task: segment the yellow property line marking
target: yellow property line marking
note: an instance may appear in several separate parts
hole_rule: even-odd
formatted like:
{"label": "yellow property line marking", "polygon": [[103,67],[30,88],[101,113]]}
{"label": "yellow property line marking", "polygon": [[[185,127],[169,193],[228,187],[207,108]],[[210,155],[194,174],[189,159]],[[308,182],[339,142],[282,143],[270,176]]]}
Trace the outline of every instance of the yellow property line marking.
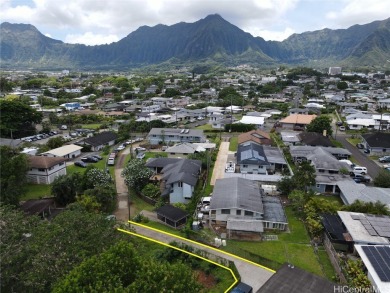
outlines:
{"label": "yellow property line marking", "polygon": [[224,251],[202,243],[198,242],[179,236],[170,233],[154,228],[131,221],[127,221],[131,224],[145,228],[151,230],[171,236],[181,240],[189,242],[215,251],[235,258],[246,262],[264,269],[270,272],[275,273],[276,271],[264,266],[251,261],[236,255]]}
{"label": "yellow property line marking", "polygon": [[238,281],[238,280],[234,273],[231,269],[216,262],[210,260],[203,257],[187,251],[185,250],[171,245],[143,235],[138,234],[133,232],[118,228],[117,230],[122,232],[125,233],[139,237],[165,246],[182,252],[205,261],[213,264],[229,271],[233,277],[234,278],[234,282],[225,290],[225,293],[229,292]]}

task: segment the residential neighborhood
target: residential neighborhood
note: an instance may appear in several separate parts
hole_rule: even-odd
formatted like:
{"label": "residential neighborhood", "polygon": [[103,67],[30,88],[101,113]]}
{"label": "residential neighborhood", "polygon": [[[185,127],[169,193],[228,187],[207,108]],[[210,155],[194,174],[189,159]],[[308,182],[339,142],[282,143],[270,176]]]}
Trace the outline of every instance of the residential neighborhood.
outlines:
{"label": "residential neighborhood", "polygon": [[[324,288],[343,285],[376,288],[377,292],[390,292],[390,158],[390,75],[339,70],[336,75],[307,68],[260,70],[249,66],[231,67],[221,73],[202,74],[183,68],[152,75],[129,73],[88,73],[11,71],[2,73],[1,78],[8,87],[1,87],[1,148],[3,204],[15,206],[25,217],[37,217],[42,221],[50,223],[68,211],[81,209],[100,214],[124,227],[129,227],[129,220],[144,226],[133,226],[135,231],[158,241],[176,242],[175,235],[192,241],[187,244],[195,249],[205,249],[212,259],[220,258],[235,263],[242,283],[256,292],[271,292],[283,278],[297,278],[303,287],[306,279]],[[155,229],[151,237],[145,229]],[[237,265],[243,258],[246,265]]]}

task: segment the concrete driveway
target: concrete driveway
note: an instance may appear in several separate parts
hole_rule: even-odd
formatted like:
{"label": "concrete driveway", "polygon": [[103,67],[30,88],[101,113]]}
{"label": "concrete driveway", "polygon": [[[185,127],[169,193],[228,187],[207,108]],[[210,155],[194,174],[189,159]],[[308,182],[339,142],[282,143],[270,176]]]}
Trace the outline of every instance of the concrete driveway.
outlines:
{"label": "concrete driveway", "polygon": [[216,161],[214,165],[213,173],[211,178],[210,185],[215,185],[216,180],[224,178],[225,169],[229,153],[229,144],[231,143],[223,141],[225,142],[221,142],[219,149],[219,150]]}
{"label": "concrete driveway", "polygon": [[346,140],[349,136],[344,134],[337,134],[336,139],[338,141],[343,144],[344,148],[345,148],[352,153],[352,155],[361,166],[365,166],[368,170],[368,174],[374,179],[378,174],[381,169],[381,168],[377,163],[372,160],[365,154],[359,149],[355,146],[351,144]]}

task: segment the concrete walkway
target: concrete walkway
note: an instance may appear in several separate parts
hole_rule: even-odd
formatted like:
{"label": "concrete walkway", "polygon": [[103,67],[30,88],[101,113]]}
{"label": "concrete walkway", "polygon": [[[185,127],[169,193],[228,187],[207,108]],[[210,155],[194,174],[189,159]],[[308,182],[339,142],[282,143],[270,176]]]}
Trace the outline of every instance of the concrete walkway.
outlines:
{"label": "concrete walkway", "polygon": [[211,247],[206,247],[200,244],[188,241],[182,238],[178,238],[173,235],[167,235],[167,234],[136,225],[131,225],[131,227],[135,229],[136,233],[143,235],[148,237],[165,243],[169,243],[174,241],[186,244],[200,250],[205,251],[210,254],[207,258],[211,260],[215,260],[214,256],[226,259],[234,262],[237,269],[241,277],[241,281],[253,287],[253,292],[257,292],[258,289],[273,275],[272,271],[236,256],[232,255]]}
{"label": "concrete walkway", "polygon": [[221,142],[218,153],[216,163],[215,161],[212,177],[210,181],[210,185],[215,185],[216,180],[224,178],[225,169],[228,157],[229,151],[229,142]]}

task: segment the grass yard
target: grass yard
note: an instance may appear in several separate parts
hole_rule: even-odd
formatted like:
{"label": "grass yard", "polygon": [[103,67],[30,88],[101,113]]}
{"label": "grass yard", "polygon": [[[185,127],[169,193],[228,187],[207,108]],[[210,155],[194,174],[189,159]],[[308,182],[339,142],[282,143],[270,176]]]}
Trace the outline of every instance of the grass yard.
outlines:
{"label": "grass yard", "polygon": [[146,152],[145,155],[144,159],[142,160],[146,161],[150,158],[163,157],[168,157],[168,154],[164,152]]}
{"label": "grass yard", "polygon": [[356,144],[361,143],[362,139],[361,141],[361,138],[347,138],[346,140],[351,144],[354,146],[356,146]]}
{"label": "grass yard", "polygon": [[51,185],[41,184],[27,184],[26,187],[26,192],[21,198],[22,201],[26,200],[35,199],[39,199],[45,197],[47,197],[51,195]]}
{"label": "grass yard", "polygon": [[213,129],[211,124],[206,124],[202,125],[195,127],[196,129],[207,130],[213,130]]}
{"label": "grass yard", "polygon": [[[154,207],[154,206],[147,203],[136,195],[134,191],[130,191],[130,199],[131,203],[135,208],[135,210],[136,214],[140,213],[142,210],[153,211]],[[134,217],[136,215],[131,215],[131,217]]]}
{"label": "grass yard", "polygon": [[251,260],[256,261],[271,268],[276,270],[281,265],[287,261],[301,268],[317,275],[325,277],[329,279],[333,277],[334,273],[326,254],[320,253],[319,261],[310,242],[310,238],[303,224],[294,214],[291,208],[287,206],[286,213],[289,223],[290,233],[282,232],[268,232],[269,235],[278,235],[278,241],[251,242],[247,241],[227,240],[227,246],[223,249],[235,254],[247,258],[252,255]]}
{"label": "grass yard", "polygon": [[237,151],[238,147],[238,136],[234,136],[230,138],[229,151]]}
{"label": "grass yard", "polygon": [[102,124],[100,123],[97,123],[93,124],[84,124],[83,123],[82,128],[87,129],[91,129],[96,130],[100,128]]}

